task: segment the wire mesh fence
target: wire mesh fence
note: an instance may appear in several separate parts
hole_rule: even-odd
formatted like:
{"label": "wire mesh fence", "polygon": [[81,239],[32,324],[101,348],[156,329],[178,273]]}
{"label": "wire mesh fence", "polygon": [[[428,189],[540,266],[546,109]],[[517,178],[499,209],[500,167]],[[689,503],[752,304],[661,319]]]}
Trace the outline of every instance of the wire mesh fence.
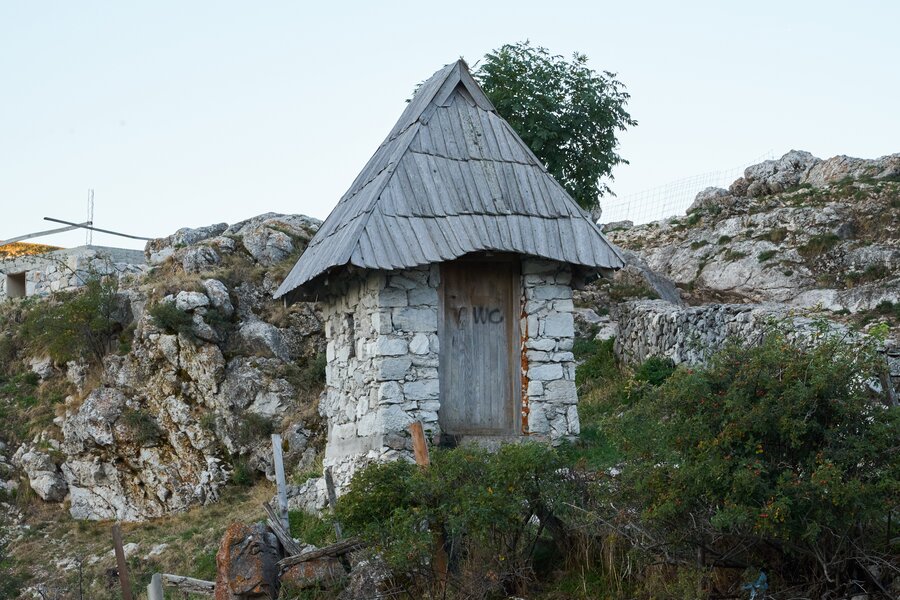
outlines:
{"label": "wire mesh fence", "polygon": [[697,193],[708,187],[721,187],[726,188],[736,179],[742,176],[746,167],[773,158],[773,153],[770,151],[742,165],[729,169],[702,173],[621,197],[601,198],[602,215],[601,222],[606,223],[629,220],[638,225],[678,215],[683,214],[693,201]]}

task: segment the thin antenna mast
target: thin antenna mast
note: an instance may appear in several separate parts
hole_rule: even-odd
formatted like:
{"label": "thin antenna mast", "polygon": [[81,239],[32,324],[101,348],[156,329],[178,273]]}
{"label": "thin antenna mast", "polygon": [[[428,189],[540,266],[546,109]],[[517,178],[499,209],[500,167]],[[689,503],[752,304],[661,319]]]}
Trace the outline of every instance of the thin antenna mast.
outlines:
{"label": "thin antenna mast", "polygon": [[[87,213],[87,217],[86,221],[88,225],[93,225],[94,211],[94,189],[92,188],[88,190]],[[86,232],[86,246],[92,246],[92,238],[93,230],[87,227]]]}

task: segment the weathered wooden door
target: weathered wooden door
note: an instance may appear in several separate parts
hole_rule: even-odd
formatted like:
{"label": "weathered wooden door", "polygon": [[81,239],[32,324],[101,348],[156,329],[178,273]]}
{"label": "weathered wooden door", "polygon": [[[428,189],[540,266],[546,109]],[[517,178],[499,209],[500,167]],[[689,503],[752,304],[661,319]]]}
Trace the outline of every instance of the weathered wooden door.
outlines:
{"label": "weathered wooden door", "polygon": [[508,257],[486,257],[482,259],[463,259],[442,264],[441,272],[440,373],[441,402],[439,419],[442,431],[451,434],[506,435],[517,432],[516,417],[520,411],[519,262]]}

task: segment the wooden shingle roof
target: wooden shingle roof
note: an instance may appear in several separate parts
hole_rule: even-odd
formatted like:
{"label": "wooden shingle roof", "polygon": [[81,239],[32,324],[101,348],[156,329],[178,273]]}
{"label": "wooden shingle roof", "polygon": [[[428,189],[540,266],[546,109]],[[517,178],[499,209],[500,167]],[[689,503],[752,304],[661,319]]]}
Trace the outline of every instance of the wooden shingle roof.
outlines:
{"label": "wooden shingle roof", "polygon": [[503,118],[496,111],[461,60],[442,68],[422,85],[407,106],[399,120],[328,217],[274,296],[278,298],[296,290],[299,294],[333,269],[349,265],[367,269],[392,270],[451,260],[475,251],[504,251],[549,258],[595,270],[621,268],[624,259]]}

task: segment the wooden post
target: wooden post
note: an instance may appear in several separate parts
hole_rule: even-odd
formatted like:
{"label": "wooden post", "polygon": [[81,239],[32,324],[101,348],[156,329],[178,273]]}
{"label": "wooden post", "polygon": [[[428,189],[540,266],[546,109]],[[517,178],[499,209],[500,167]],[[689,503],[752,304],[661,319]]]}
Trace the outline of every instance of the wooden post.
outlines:
{"label": "wooden post", "polygon": [[161,575],[158,573],[152,574],[151,582],[147,587],[147,592],[148,600],[164,600],[164,594]]}
{"label": "wooden post", "polygon": [[284,529],[290,531],[287,502],[285,471],[284,470],[282,447],[282,442],[280,434],[272,434],[272,438],[273,454],[276,478],[278,499],[278,505],[279,513]]}
{"label": "wooden post", "polygon": [[123,547],[121,530],[120,525],[117,523],[112,526],[112,535],[117,563],[117,567],[122,593],[123,600],[133,600],[127,568],[126,558]]}
{"label": "wooden post", "polygon": [[412,436],[413,447],[415,459],[417,464],[422,467],[428,467],[430,464],[430,458],[421,422],[416,421],[409,425],[409,429]]}
{"label": "wooden post", "polygon": [[[417,421],[410,424],[409,428],[412,438],[414,454],[416,462],[421,468],[426,469],[430,467],[430,457],[424,433],[423,427],[421,422]],[[444,547],[444,533],[435,531],[434,534],[434,546],[435,546],[433,567],[436,575],[441,586],[445,586],[447,580],[449,560]]]}
{"label": "wooden post", "polygon": [[[324,472],[324,476],[326,485],[329,504],[333,510],[336,510],[336,501],[337,503],[336,491],[333,479],[331,467],[327,467]],[[337,542],[343,538],[341,524],[336,518],[334,521],[334,528]]]}

